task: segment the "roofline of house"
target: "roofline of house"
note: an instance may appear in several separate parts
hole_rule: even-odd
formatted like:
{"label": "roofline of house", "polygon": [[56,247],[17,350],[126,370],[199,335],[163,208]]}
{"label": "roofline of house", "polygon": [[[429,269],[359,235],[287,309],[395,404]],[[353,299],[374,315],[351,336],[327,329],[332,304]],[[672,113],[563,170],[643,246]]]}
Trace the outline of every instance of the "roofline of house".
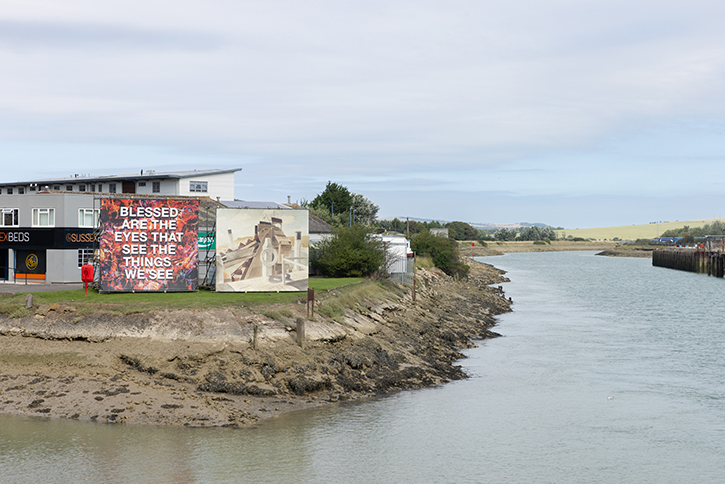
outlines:
{"label": "roofline of house", "polygon": [[138,174],[116,175],[97,176],[93,177],[79,175],[71,177],[39,179],[14,182],[0,182],[0,187],[23,186],[31,184],[43,185],[48,184],[77,183],[87,183],[110,182],[122,180],[133,181],[166,178],[176,179],[189,178],[196,176],[217,175],[217,174],[234,173],[242,170],[242,168],[234,168],[230,169],[200,170],[172,172],[158,172],[151,170],[144,173],[147,170],[143,170]]}

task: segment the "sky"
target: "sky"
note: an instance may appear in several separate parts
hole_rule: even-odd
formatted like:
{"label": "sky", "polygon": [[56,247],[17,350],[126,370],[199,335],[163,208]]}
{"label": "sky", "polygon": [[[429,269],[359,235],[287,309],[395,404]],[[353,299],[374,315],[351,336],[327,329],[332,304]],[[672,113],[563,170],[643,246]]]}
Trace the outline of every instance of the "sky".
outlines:
{"label": "sky", "polygon": [[238,167],[234,196],[245,201],[311,201],[332,180],[380,205],[379,216],[487,223],[539,222],[571,229],[721,217],[725,200],[725,28],[725,2],[705,0],[536,0],[256,1],[59,1],[0,0],[0,183],[85,173],[93,175]]}

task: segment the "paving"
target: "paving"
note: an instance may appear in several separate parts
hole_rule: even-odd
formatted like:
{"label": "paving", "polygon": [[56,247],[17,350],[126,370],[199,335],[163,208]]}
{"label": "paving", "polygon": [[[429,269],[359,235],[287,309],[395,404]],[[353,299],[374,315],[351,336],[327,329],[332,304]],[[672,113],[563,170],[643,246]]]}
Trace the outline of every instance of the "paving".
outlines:
{"label": "paving", "polygon": [[33,283],[26,284],[24,283],[14,283],[10,282],[6,283],[0,282],[0,293],[14,293],[37,292],[59,291],[64,290],[70,290],[83,289],[83,283],[59,284]]}

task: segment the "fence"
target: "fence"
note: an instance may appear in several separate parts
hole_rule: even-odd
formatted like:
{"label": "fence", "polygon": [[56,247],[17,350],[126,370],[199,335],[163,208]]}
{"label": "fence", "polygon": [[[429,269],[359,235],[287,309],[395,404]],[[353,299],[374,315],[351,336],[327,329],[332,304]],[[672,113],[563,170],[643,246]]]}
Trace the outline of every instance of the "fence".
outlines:
{"label": "fence", "polygon": [[398,255],[389,257],[390,279],[395,282],[406,285],[412,285],[415,273],[415,257],[402,256]]}

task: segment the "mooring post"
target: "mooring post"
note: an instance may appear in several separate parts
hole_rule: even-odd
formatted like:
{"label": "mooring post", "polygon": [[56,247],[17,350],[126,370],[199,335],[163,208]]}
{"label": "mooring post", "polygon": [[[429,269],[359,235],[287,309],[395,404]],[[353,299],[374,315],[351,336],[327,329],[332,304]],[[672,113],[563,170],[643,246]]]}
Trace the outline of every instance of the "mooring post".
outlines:
{"label": "mooring post", "polygon": [[305,322],[303,318],[298,317],[296,320],[297,344],[304,350],[305,348]]}
{"label": "mooring post", "polygon": [[27,294],[26,299],[26,309],[31,309],[33,306],[33,295],[31,294]]}
{"label": "mooring post", "polygon": [[253,343],[252,341],[253,349],[257,349],[258,328],[258,327],[256,324],[253,328]]}
{"label": "mooring post", "polygon": [[307,303],[307,317],[314,317],[314,288],[308,288]]}

